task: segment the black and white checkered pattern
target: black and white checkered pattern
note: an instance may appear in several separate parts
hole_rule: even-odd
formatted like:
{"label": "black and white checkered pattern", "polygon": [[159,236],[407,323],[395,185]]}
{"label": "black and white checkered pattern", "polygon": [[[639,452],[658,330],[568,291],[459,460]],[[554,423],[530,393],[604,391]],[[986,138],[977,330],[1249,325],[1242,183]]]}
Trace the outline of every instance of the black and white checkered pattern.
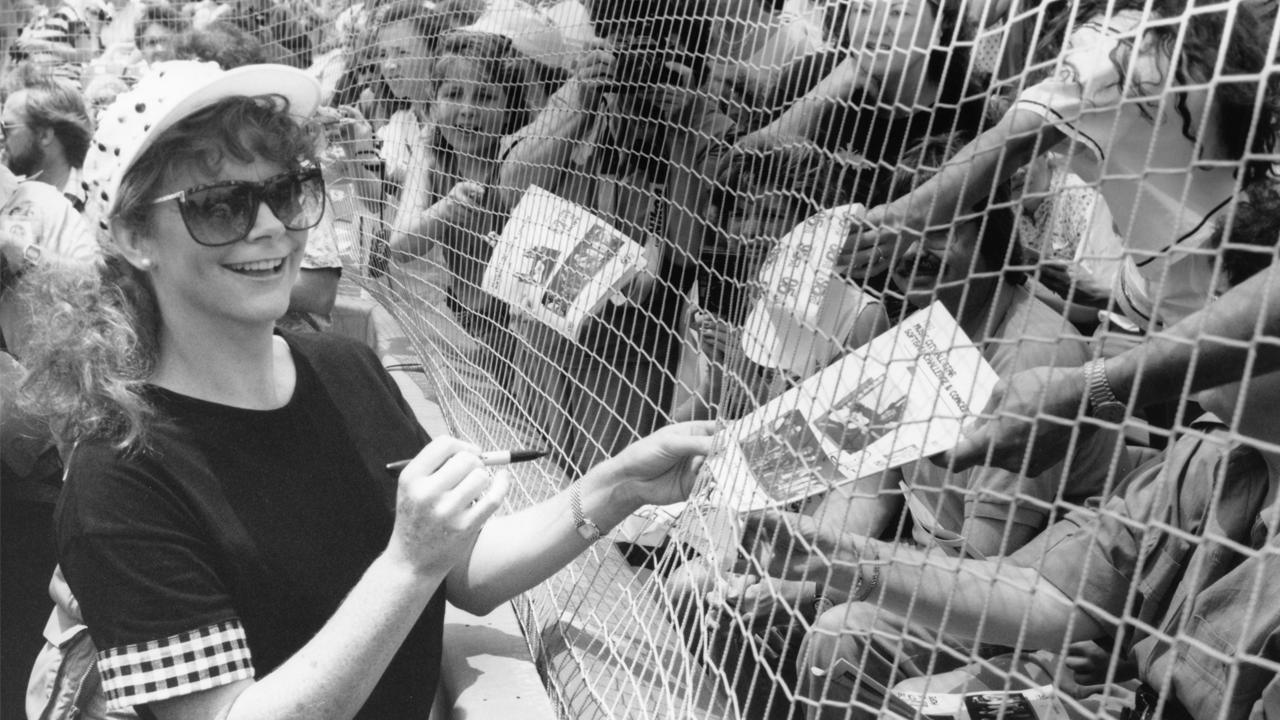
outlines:
{"label": "black and white checkered pattern", "polygon": [[236,618],[159,640],[112,648],[99,653],[98,660],[108,707],[114,710],[183,695],[254,677],[251,655],[243,628]]}

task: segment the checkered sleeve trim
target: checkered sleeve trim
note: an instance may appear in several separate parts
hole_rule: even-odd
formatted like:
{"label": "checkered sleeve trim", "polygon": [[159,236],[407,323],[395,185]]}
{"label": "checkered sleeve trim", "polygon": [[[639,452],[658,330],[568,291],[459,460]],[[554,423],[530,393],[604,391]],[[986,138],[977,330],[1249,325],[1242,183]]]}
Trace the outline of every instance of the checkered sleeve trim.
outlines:
{"label": "checkered sleeve trim", "polygon": [[184,695],[255,677],[245,633],[238,619],[231,619],[205,627],[157,640],[111,648],[98,654],[98,663],[109,710],[115,710]]}

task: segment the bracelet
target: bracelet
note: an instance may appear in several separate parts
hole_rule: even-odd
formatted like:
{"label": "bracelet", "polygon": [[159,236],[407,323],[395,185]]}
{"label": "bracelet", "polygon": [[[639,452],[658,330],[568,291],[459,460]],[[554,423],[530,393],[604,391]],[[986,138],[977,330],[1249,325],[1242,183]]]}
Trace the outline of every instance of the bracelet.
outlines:
{"label": "bracelet", "polygon": [[601,534],[594,522],[587,518],[582,507],[580,479],[574,481],[570,487],[571,508],[573,513],[576,531],[587,542],[594,543],[601,538]]}

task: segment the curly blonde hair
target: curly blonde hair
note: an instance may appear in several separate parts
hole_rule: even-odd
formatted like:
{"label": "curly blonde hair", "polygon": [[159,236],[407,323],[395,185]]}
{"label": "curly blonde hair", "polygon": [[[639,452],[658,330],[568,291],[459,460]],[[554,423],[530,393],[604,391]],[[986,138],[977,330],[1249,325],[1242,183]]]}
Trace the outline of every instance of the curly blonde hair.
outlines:
{"label": "curly blonde hair", "polygon": [[34,310],[33,326],[39,330],[33,333],[28,350],[30,371],[21,388],[18,403],[31,412],[45,416],[56,439],[63,445],[84,439],[104,438],[125,450],[142,445],[154,411],[144,395],[144,385],[153,372],[158,354],[159,311],[147,278],[117,254],[108,252],[101,267],[46,267],[30,271],[20,290]]}

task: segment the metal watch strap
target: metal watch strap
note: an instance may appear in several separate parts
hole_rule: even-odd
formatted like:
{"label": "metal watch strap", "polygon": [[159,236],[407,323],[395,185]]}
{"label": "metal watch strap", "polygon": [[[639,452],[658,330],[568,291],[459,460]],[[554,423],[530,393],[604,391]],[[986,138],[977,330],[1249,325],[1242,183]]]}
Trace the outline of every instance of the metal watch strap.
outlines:
{"label": "metal watch strap", "polygon": [[1087,411],[1087,416],[1109,423],[1118,424],[1125,420],[1127,409],[1125,405],[1118,400],[1110,384],[1106,371],[1104,360],[1098,359],[1088,363],[1084,366],[1089,404]]}
{"label": "metal watch strap", "polygon": [[1085,373],[1088,389],[1090,408],[1090,413],[1106,404],[1119,402],[1111,387],[1105,371],[1105,361],[1101,359],[1095,359],[1086,364]]}
{"label": "metal watch strap", "polygon": [[577,532],[586,540],[593,543],[601,539],[601,534],[596,524],[586,517],[582,507],[580,480],[575,480],[570,487],[571,506]]}

